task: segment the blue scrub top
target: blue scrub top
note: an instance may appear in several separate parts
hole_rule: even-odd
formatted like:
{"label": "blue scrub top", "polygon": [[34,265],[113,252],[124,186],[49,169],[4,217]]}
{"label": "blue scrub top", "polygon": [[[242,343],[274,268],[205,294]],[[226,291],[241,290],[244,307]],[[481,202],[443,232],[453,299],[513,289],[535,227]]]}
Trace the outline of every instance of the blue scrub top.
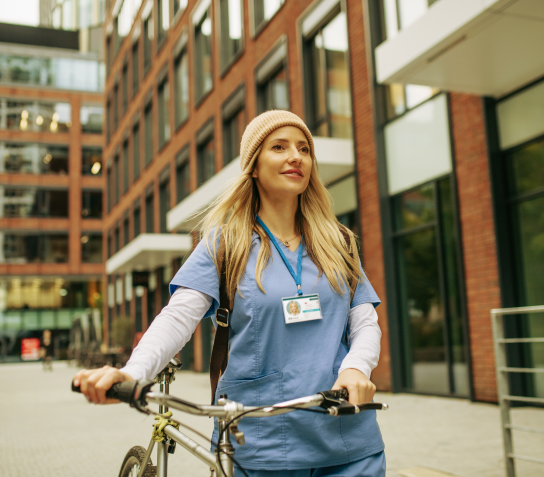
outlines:
{"label": "blue scrub top", "polygon": [[[304,294],[319,293],[323,319],[286,325],[281,304],[281,298],[297,295],[297,289],[294,280],[275,247],[271,247],[271,259],[263,271],[261,281],[266,293],[260,291],[255,278],[256,263],[261,243],[259,235],[254,233],[246,271],[235,297],[233,309],[230,316],[229,359],[228,365],[218,384],[216,395],[227,394],[228,399],[254,406],[269,405],[331,389],[338,376],[338,371],[348,351],[347,345],[343,339],[348,321],[350,308],[366,303],[377,305],[381,302],[368,280],[358,283],[352,303],[348,286],[342,295],[332,290],[324,273],[320,278],[317,268],[304,248],[302,259],[302,289]],[[291,470],[324,467],[349,463],[382,451],[384,446],[376,418],[376,411],[366,411],[353,416],[334,417],[301,411],[296,411],[285,415],[266,418],[243,418],[238,428],[245,433],[246,443],[241,447],[234,441],[236,459],[244,468],[264,470]],[[219,305],[219,282],[217,270],[204,241],[201,241],[170,283],[171,294],[179,285],[207,294],[214,300],[206,315],[212,317],[215,325],[215,312]],[[281,243],[282,250],[295,270],[297,265],[298,251],[292,252]],[[217,421],[212,440],[217,441]]]}

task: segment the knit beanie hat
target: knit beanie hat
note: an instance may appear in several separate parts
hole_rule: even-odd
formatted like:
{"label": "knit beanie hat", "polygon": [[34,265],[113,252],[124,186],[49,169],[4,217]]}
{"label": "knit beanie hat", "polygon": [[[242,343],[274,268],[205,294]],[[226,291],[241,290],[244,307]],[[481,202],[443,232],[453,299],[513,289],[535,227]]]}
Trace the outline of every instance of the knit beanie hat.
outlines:
{"label": "knit beanie hat", "polygon": [[310,131],[304,122],[295,114],[291,112],[283,110],[273,110],[262,113],[252,120],[246,128],[242,137],[240,155],[242,172],[252,165],[260,151],[260,147],[266,137],[271,133],[277,129],[286,126],[291,126],[298,127],[305,135],[309,144],[311,157],[315,160],[314,146],[313,139]]}

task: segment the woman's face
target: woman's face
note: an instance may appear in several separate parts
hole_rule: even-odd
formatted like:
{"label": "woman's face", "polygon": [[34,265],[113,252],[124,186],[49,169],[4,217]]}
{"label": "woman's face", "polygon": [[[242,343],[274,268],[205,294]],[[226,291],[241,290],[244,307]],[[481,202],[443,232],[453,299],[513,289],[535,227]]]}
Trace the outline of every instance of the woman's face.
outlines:
{"label": "woman's face", "polygon": [[293,302],[291,302],[290,305],[290,313],[292,314],[296,314],[298,310],[297,309],[297,305]]}
{"label": "woman's face", "polygon": [[278,129],[271,133],[264,141],[252,175],[256,179],[260,194],[264,193],[272,197],[298,196],[307,188],[312,168],[312,161],[309,144],[305,135],[298,127],[286,126]]}

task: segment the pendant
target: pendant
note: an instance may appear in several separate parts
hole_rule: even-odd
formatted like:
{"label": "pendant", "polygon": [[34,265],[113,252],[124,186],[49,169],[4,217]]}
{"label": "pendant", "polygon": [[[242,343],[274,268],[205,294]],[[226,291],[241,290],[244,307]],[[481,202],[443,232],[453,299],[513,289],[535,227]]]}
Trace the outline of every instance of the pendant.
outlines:
{"label": "pendant", "polygon": [[289,243],[290,242],[286,241],[281,242],[288,248],[289,248]]}

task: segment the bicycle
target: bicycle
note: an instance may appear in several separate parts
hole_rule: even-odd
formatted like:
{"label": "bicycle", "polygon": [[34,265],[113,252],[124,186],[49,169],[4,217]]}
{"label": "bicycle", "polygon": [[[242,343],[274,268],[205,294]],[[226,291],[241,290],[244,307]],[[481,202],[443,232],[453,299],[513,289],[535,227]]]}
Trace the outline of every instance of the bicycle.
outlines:
{"label": "bicycle", "polygon": [[[118,477],[167,477],[168,454],[173,454],[177,443],[210,467],[212,477],[215,471],[217,477],[234,477],[234,465],[238,467],[244,475],[248,475],[234,458],[234,448],[230,439],[231,433],[235,437],[238,444],[242,446],[245,442],[244,434],[238,430],[238,422],[245,417],[269,417],[299,410],[329,414],[335,416],[355,414],[367,410],[387,410],[389,405],[382,403],[366,403],[359,405],[349,404],[347,390],[333,391],[325,391],[312,395],[268,406],[245,406],[241,403],[229,400],[226,395],[222,394],[215,405],[199,405],[169,395],[169,386],[175,378],[175,374],[181,367],[181,362],[174,357],[153,381],[143,380],[114,384],[106,394],[108,398],[117,399],[130,405],[140,412],[149,415],[154,414],[158,420],[154,427],[152,438],[147,449],[140,446],[132,447],[126,455]],[[219,422],[218,442],[214,442],[194,429],[170,418],[169,407],[190,414],[217,418]],[[214,452],[205,448],[179,430],[180,426],[187,428],[213,444],[215,448]],[[155,443],[157,443],[157,465],[153,466],[151,456]],[[151,403],[159,404],[159,412],[155,413],[146,406]],[[151,387],[158,382],[161,392],[151,392]],[[79,387],[75,387],[72,382],[72,391],[80,392]],[[319,406],[321,410],[311,409]]]}

